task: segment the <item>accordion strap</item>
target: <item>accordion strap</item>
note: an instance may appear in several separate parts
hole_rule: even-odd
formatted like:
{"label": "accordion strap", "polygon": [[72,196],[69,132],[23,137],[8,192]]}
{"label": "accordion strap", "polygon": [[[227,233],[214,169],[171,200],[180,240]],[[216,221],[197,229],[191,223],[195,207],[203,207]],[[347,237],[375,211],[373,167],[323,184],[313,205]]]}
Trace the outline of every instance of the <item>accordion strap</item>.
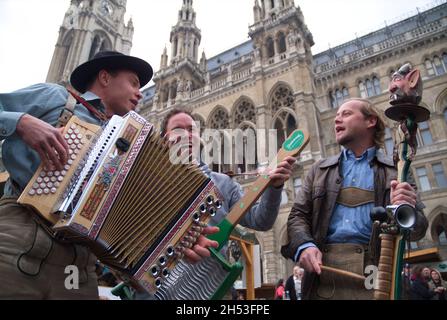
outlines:
{"label": "accordion strap", "polygon": [[58,122],[56,126],[58,128],[66,126],[66,125],[74,114],[74,110],[77,103],[81,104],[91,112],[95,117],[104,122],[107,121],[106,115],[98,110],[89,103],[83,98],[78,95],[70,89],[66,88],[69,93],[66,104],[58,119]]}
{"label": "accordion strap", "polygon": [[77,101],[73,96],[69,94],[68,97],[66,104],[59,117],[58,120],[56,127],[59,128],[66,126],[66,125],[74,114],[75,104],[76,106]]}

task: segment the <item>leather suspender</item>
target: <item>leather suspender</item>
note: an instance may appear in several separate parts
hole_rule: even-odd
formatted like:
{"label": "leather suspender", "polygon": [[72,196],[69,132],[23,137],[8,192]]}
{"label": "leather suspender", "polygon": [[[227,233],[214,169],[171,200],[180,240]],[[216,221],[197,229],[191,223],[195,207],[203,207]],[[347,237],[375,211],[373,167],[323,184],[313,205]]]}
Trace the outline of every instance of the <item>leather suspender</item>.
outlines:
{"label": "leather suspender", "polygon": [[66,126],[66,125],[74,113],[75,106],[77,102],[75,98],[70,94],[68,96],[67,102],[58,119],[58,121],[56,127],[59,128]]}

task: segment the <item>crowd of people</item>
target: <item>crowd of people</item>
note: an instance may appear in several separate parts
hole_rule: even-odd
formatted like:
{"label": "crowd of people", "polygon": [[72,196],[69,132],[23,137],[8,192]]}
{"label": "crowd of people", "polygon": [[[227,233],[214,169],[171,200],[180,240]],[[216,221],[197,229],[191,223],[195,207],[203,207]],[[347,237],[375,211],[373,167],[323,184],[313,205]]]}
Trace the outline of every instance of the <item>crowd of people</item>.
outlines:
{"label": "crowd of people", "polygon": [[416,266],[411,269],[410,265],[406,264],[403,273],[403,278],[404,298],[410,300],[446,300],[447,281],[443,280],[441,273],[438,270],[427,267],[420,266]]}

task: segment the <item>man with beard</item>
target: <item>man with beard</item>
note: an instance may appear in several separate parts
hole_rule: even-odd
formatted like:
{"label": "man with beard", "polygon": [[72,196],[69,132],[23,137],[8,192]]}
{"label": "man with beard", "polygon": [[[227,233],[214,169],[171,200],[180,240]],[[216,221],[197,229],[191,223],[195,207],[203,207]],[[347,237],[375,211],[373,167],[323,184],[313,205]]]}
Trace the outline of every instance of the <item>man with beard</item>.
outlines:
{"label": "man with beard", "polygon": [[385,125],[379,113],[367,99],[352,99],[345,102],[339,109],[335,118],[335,128],[336,142],[344,147],[340,154],[317,162],[310,170],[297,197],[288,220],[288,244],[282,248],[282,254],[298,263],[305,271],[302,289],[304,299],[373,299],[373,290],[366,290],[364,283],[322,271],[322,265],[344,270],[363,275],[366,266],[378,263],[378,258],[372,255],[372,249],[375,244],[370,241],[372,233],[371,208],[379,206],[409,204],[417,209],[416,224],[411,234],[411,241],[415,241],[423,237],[427,228],[427,221],[422,211],[423,206],[419,201],[413,184],[397,182],[397,171],[392,160],[385,157],[380,149],[383,145]]}

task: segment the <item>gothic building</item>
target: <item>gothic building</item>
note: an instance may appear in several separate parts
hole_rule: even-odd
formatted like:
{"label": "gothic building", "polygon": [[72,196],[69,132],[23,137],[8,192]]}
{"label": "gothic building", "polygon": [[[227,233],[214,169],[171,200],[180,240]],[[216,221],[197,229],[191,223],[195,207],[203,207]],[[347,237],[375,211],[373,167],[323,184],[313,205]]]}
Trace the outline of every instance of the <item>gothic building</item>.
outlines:
{"label": "gothic building", "polygon": [[128,21],[126,26],[124,22],[124,17],[126,10],[126,0],[71,0],[70,6],[66,13],[59,31],[59,36],[55,48],[52,60],[47,77],[47,82],[66,84],[71,73],[77,66],[83,63],[100,51],[107,50],[115,50],[129,55],[132,45],[132,41],[134,30],[132,20]]}
{"label": "gothic building", "polygon": [[[301,156],[291,179],[284,190],[280,214],[273,229],[267,232],[255,232],[261,248],[263,283],[273,283],[291,273],[291,262],[283,259],[279,251],[286,229],[286,222],[295,197],[310,166],[323,157],[334,155],[340,151],[333,132],[333,123],[337,108],[349,97],[366,97],[383,110],[387,109],[389,96],[387,92],[391,74],[402,64],[408,62],[421,70],[424,80],[424,94],[423,105],[431,111],[431,120],[421,124],[418,138],[420,149],[412,168],[422,199],[426,206],[425,212],[430,224],[426,237],[422,242],[412,243],[413,250],[436,246],[428,259],[435,264],[446,258],[447,196],[447,3],[439,2],[428,10],[316,55],[312,53],[313,37],[306,25],[303,13],[293,0],[255,0],[253,10],[254,22],[249,28],[250,40],[208,59],[203,52],[199,61],[198,48],[201,43],[201,31],[196,25],[196,16],[192,0],[184,0],[176,23],[169,36],[171,53],[164,47],[159,70],[154,77],[155,85],[145,90],[140,112],[151,122],[159,124],[164,115],[175,107],[192,109],[195,119],[200,122],[201,128],[224,129],[236,129],[277,130],[277,145],[281,145],[285,137],[297,127],[311,132],[311,142]],[[213,165],[213,170],[241,172],[251,171],[263,163],[223,164]],[[389,120],[386,141],[386,153],[392,153],[394,124]],[[247,176],[237,179],[246,188],[254,179]],[[267,141],[262,141],[260,148],[263,153],[269,147]]]}

